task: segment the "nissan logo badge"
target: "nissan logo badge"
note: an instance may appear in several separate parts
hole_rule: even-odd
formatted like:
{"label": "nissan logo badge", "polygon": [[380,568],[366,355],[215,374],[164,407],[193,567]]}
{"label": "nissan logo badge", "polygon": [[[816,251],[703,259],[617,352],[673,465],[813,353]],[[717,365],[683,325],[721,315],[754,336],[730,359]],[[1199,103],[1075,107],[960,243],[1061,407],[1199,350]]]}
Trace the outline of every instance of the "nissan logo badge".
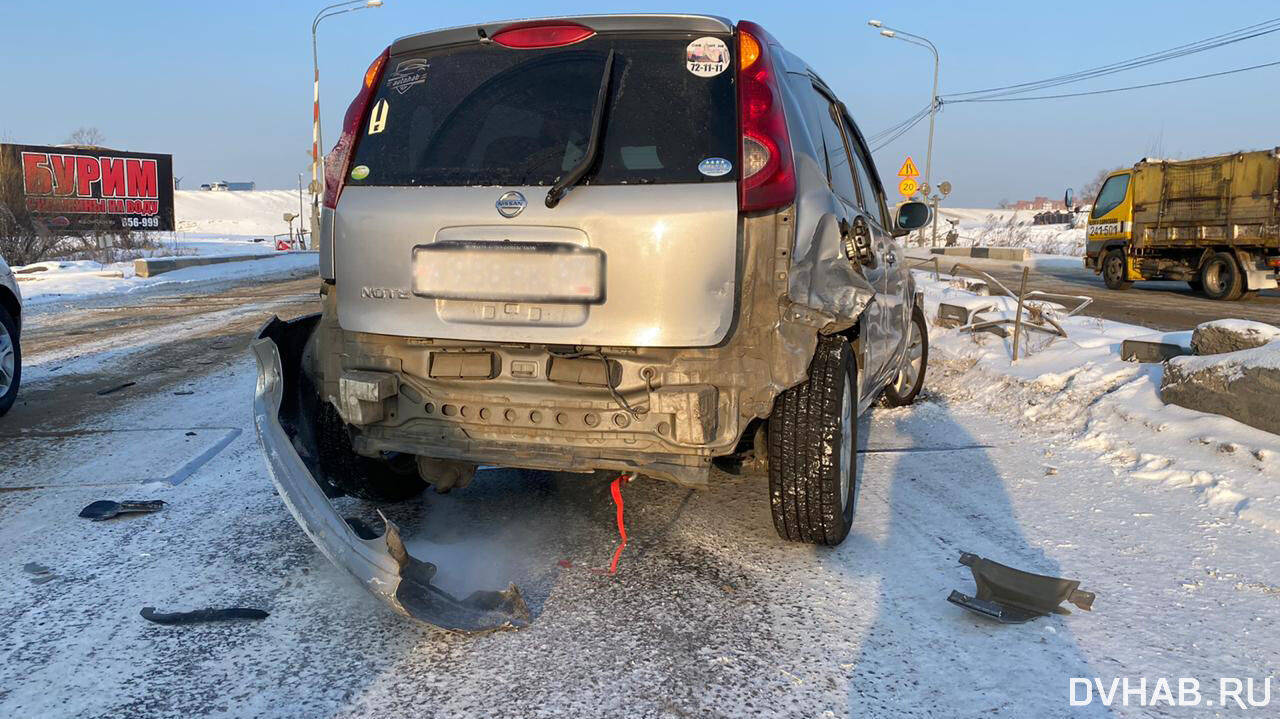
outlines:
{"label": "nissan logo badge", "polygon": [[527,204],[525,197],[519,191],[509,191],[500,196],[495,204],[497,211],[504,217],[511,218],[520,214],[525,208]]}

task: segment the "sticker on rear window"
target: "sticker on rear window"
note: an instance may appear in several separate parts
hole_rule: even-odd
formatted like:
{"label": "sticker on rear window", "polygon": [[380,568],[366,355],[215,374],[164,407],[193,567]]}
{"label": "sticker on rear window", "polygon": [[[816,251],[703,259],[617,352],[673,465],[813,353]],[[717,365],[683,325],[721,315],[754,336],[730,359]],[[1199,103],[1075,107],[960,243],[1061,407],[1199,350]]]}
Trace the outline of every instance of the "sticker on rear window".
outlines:
{"label": "sticker on rear window", "polygon": [[696,39],[686,47],[686,66],[689,72],[701,77],[713,77],[723,72],[729,65],[729,51],[726,43],[718,38],[709,36]]}
{"label": "sticker on rear window", "polygon": [[384,99],[377,101],[370,114],[370,121],[367,135],[372,135],[381,133],[385,129],[389,110],[389,103]]}
{"label": "sticker on rear window", "polygon": [[401,62],[396,66],[396,70],[388,76],[386,83],[388,88],[395,90],[402,95],[414,86],[424,83],[426,78],[426,71],[429,65],[425,59],[419,58],[412,58]]}
{"label": "sticker on rear window", "polygon": [[355,180],[364,180],[370,175],[370,168],[365,165],[359,165],[351,169],[350,177]]}
{"label": "sticker on rear window", "polygon": [[723,176],[731,172],[732,168],[732,164],[728,159],[717,157],[703,159],[698,165],[699,172],[705,176],[712,177],[718,177]]}

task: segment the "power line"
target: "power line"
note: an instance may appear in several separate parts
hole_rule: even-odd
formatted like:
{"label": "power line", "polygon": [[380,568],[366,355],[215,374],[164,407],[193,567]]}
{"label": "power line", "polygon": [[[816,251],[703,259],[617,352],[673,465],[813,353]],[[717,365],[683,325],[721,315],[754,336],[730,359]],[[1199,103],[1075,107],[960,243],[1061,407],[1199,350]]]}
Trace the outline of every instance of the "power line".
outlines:
{"label": "power line", "polygon": [[892,126],[873,134],[866,139],[870,142],[875,142],[891,134],[900,129],[904,126],[916,120],[929,112],[930,106],[925,107]]}
{"label": "power line", "polygon": [[1280,61],[1266,63],[1224,71],[1181,78],[1173,80],[1100,90],[1083,92],[1025,97],[1001,97],[979,98],[950,100],[949,103],[984,102],[1012,102],[1066,98],[1105,94],[1176,84],[1265,68],[1280,65]]}
{"label": "power line", "polygon": [[908,124],[904,126],[887,138],[882,141],[873,148],[872,153],[877,152],[897,140],[925,119],[927,118],[929,113],[926,111]]}
{"label": "power line", "polygon": [[1280,18],[1274,18],[1259,23],[1153,53],[1088,69],[1035,81],[951,94],[947,98],[966,98],[977,95],[995,97],[1024,93],[1125,71],[1186,56],[1280,31]]}

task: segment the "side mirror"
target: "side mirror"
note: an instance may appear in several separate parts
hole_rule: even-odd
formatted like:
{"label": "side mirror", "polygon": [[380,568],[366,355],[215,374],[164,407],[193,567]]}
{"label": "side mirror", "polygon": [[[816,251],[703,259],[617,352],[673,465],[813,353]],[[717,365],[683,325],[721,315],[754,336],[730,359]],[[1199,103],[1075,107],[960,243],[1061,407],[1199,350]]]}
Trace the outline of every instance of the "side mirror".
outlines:
{"label": "side mirror", "polygon": [[928,224],[931,218],[931,209],[928,204],[917,201],[909,201],[903,203],[897,208],[895,224],[895,235],[902,234],[923,227]]}
{"label": "side mirror", "polygon": [[1065,192],[1064,199],[1064,205],[1069,212],[1072,208],[1074,203],[1074,193],[1072,188],[1067,188]]}

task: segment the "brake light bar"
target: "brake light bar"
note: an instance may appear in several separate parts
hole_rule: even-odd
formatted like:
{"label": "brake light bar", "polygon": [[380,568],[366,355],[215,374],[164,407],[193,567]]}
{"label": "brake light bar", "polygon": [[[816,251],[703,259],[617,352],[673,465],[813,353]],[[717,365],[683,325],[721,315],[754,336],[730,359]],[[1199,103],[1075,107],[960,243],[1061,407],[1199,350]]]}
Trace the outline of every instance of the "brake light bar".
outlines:
{"label": "brake light bar", "polygon": [[492,41],[506,47],[518,49],[531,49],[568,46],[590,38],[596,34],[593,29],[576,23],[550,22],[530,22],[507,26],[493,35]]}
{"label": "brake light bar", "polygon": [[739,182],[740,210],[746,212],[766,210],[794,203],[796,192],[796,180],[792,157],[792,151],[780,94],[778,73],[774,67],[768,49],[771,36],[755,23],[745,21],[738,23],[738,70],[740,141],[740,178]]}
{"label": "brake light bar", "polygon": [[359,91],[349,106],[344,119],[342,133],[332,150],[326,158],[324,191],[322,202],[325,207],[335,209],[347,177],[360,129],[368,112],[370,102],[380,81],[388,59],[390,48],[388,47],[371,64],[365,73],[363,82]]}

